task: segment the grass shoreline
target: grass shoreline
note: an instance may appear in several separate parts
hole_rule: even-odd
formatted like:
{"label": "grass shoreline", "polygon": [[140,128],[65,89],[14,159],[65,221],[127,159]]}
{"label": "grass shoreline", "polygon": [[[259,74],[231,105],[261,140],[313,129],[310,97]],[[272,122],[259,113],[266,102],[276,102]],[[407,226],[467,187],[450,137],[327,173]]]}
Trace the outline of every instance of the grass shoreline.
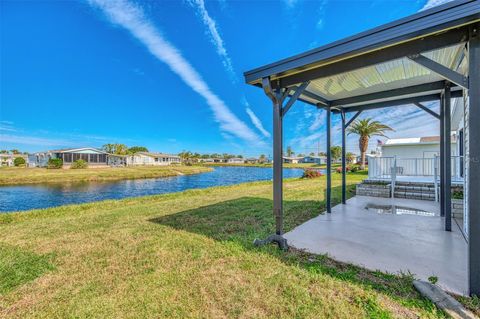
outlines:
{"label": "grass shoreline", "polygon": [[100,168],[74,169],[57,169],[35,168],[0,168],[0,186],[23,185],[49,183],[64,183],[87,182],[103,182],[134,179],[142,179],[168,177],[202,173],[212,171],[212,168],[201,166],[183,166],[148,166],[128,167],[112,168],[114,167]]}
{"label": "grass shoreline", "polygon": [[[313,255],[294,250],[284,253],[272,246],[256,248],[251,244],[254,238],[263,238],[273,231],[271,181],[260,181],[228,186],[188,190],[182,192],[89,203],[15,213],[0,214],[0,282],[0,317],[11,318],[46,317],[157,317],[174,318],[197,317],[265,317],[406,318],[443,318],[444,314],[417,293],[411,284],[411,277],[372,272],[355,266],[339,263],[325,256]],[[314,179],[291,178],[285,181],[285,230],[290,230],[324,210],[325,177]],[[354,185],[366,177],[360,173],[348,173],[348,195],[353,196]],[[333,173],[333,203],[339,203],[341,176]]]}

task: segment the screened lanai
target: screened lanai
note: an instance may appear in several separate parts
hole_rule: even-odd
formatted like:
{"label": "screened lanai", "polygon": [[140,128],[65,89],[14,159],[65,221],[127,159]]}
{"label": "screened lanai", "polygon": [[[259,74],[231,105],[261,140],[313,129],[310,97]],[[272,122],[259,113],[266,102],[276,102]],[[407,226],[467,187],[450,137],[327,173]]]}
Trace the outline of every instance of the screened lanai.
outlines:
{"label": "screened lanai", "polygon": [[[440,124],[440,213],[444,218],[444,231],[451,231],[451,181],[450,106],[452,98],[461,98],[465,104],[465,127],[467,135],[465,139],[465,186],[468,251],[467,255],[468,287],[470,293],[480,295],[480,196],[471,196],[478,193],[480,174],[480,109],[480,41],[478,33],[480,17],[480,0],[457,0],[413,15],[324,46],[245,72],[245,81],[249,84],[262,88],[273,104],[273,166],[274,172],[273,187],[274,193],[273,202],[276,225],[275,234],[267,238],[266,242],[276,242],[283,248],[287,246],[283,230],[282,148],[283,138],[282,121],[297,100],[326,111],[326,148],[331,149],[331,114],[340,114],[342,121],[342,202],[346,206],[346,129],[363,111],[396,106],[414,105],[428,113]],[[331,200],[331,165],[330,152],[327,152],[327,173],[326,214],[332,213]],[[438,113],[427,107],[425,103],[439,101],[440,109]]]}

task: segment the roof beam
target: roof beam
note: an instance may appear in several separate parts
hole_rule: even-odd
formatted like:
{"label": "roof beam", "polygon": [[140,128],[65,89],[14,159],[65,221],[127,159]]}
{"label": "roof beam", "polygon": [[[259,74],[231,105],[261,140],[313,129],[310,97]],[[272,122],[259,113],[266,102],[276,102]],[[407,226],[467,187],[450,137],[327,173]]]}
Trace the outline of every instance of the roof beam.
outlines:
{"label": "roof beam", "polygon": [[[466,41],[469,31],[465,28],[458,28],[452,29],[441,34],[428,36],[403,43],[380,49],[374,51],[338,61],[333,61],[331,63],[307,70],[297,72],[291,75],[282,77],[277,74],[278,80],[271,84],[274,87],[287,87],[310,80],[313,80],[343,73],[373,65],[397,59],[403,58],[407,56],[450,46]],[[313,64],[315,61],[311,61]]]}
{"label": "roof beam", "polygon": [[362,112],[361,110],[359,111],[355,114],[353,116],[345,125],[345,128],[349,128],[348,127]]}
{"label": "roof beam", "polygon": [[302,83],[299,87],[295,89],[295,93],[290,97],[288,102],[287,103],[282,109],[281,111],[283,116],[288,112],[292,105],[296,102],[300,95],[304,92],[308,85],[309,85],[310,81],[305,81],[307,82]]}
{"label": "roof beam", "polygon": [[414,102],[413,104],[415,105],[426,112],[433,116],[437,119],[440,119],[440,115],[433,111],[428,108],[422,104],[418,102]]}
{"label": "roof beam", "polygon": [[445,79],[462,87],[468,90],[468,77],[465,76],[439,63],[428,58],[421,54],[416,54],[408,56],[409,59],[427,69],[439,75]]}
{"label": "roof beam", "polygon": [[382,99],[402,96],[406,95],[432,91],[443,90],[444,86],[444,81],[435,82],[429,83],[406,87],[379,92],[351,97],[335,100],[332,101],[332,106],[339,106],[337,105],[346,106],[352,104],[365,102]]}
{"label": "roof beam", "polygon": [[[381,108],[397,106],[411,104],[417,102],[419,103],[424,102],[435,101],[440,100],[440,94],[438,93],[436,94],[432,94],[421,96],[407,98],[403,98],[394,100],[372,103],[349,107],[344,108],[345,112],[353,112],[362,111]],[[454,98],[463,96],[463,90],[457,91],[451,91],[451,97]]]}

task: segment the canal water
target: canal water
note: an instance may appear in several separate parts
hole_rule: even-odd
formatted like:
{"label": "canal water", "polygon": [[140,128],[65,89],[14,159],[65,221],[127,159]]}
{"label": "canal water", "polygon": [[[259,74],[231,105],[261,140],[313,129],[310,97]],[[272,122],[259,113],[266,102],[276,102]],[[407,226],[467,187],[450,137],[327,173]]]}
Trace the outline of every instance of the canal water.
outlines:
{"label": "canal water", "polygon": [[[273,175],[272,168],[248,167],[216,167],[214,171],[200,174],[148,179],[125,180],[110,182],[83,182],[63,184],[49,184],[6,186],[0,186],[0,212],[27,210],[98,201],[110,199],[117,199],[175,192],[191,189],[229,185],[247,182],[266,180],[271,180]],[[300,177],[304,169],[283,169],[284,178]]]}

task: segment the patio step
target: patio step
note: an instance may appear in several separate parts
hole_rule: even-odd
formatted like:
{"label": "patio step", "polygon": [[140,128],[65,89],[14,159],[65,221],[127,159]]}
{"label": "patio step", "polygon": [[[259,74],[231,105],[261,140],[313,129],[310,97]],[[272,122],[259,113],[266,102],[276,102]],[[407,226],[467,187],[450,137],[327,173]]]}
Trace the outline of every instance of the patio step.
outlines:
{"label": "patio step", "polygon": [[424,200],[435,201],[435,188],[433,183],[423,183],[401,182],[397,182],[395,185],[394,196],[397,198],[415,199]]}
{"label": "patio step", "polygon": [[377,184],[366,182],[368,183],[362,183],[357,185],[356,190],[356,195],[365,196],[382,197],[389,198],[391,195],[391,189],[390,184]]}

